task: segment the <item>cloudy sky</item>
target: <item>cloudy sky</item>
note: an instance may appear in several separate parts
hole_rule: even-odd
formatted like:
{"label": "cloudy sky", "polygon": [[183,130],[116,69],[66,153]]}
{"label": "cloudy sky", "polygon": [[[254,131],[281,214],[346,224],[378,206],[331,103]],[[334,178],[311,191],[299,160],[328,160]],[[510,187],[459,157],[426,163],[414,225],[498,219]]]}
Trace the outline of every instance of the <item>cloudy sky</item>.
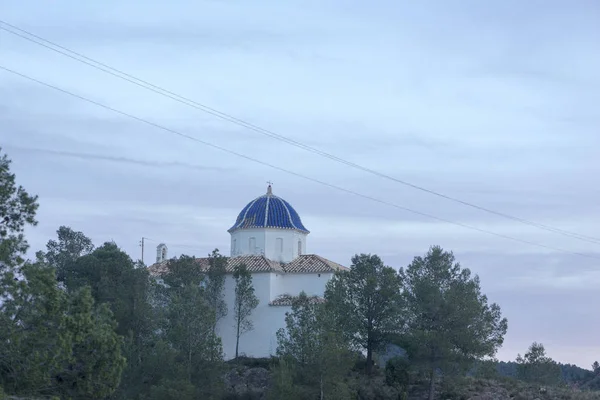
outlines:
{"label": "cloudy sky", "polygon": [[[282,1],[54,1],[43,6],[30,0],[4,0],[0,5],[2,20],[212,108],[374,170],[500,212],[599,239],[600,189],[595,179],[600,173],[599,105],[600,101],[600,7],[595,0],[555,1],[379,1],[368,3],[354,0]],[[491,301],[499,303],[510,325],[500,359],[513,359],[534,341],[542,341],[553,358],[587,367],[600,356],[598,298],[600,283],[600,244],[560,235],[467,207],[332,161],[161,96],[0,30],[0,65],[192,137],[305,176],[436,217],[565,251],[521,243],[432,219],[322,185],[139,122],[0,70],[0,144],[12,159],[19,183],[40,196],[39,226],[27,233],[33,250],[42,249],[61,224],[83,231],[98,244],[113,239],[134,258],[140,258],[139,238],[147,236],[146,261],[154,259],[156,245],[164,240],[172,256],[184,253],[203,256],[216,247],[228,254],[229,239],[227,231],[244,205],[266,190],[266,180],[274,181],[274,192],[294,204],[310,231],[308,250],[347,265],[355,252],[378,253],[391,267],[403,267],[434,243],[454,252],[461,264],[478,274]]]}

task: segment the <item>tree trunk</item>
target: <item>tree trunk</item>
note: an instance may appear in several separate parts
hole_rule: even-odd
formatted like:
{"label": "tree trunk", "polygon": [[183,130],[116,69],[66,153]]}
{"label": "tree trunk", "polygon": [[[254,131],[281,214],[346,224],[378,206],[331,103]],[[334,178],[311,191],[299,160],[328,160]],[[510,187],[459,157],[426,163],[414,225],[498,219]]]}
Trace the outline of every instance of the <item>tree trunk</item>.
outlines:
{"label": "tree trunk", "polygon": [[428,400],[432,400],[434,399],[435,387],[435,367],[432,367],[432,369],[430,373],[430,377],[429,390]]}
{"label": "tree trunk", "polygon": [[367,375],[369,375],[370,376],[372,372],[372,359],[373,357],[371,345],[369,344],[367,347],[367,357],[366,361],[367,365],[366,367]]}
{"label": "tree trunk", "polygon": [[188,382],[190,382],[191,384],[192,378],[192,356],[192,350],[190,346],[188,356]]}
{"label": "tree trunk", "polygon": [[320,400],[323,400],[324,398],[323,381],[323,377],[321,373],[320,380]]}
{"label": "tree trunk", "polygon": [[239,316],[238,319],[237,324],[236,343],[235,357],[237,360],[238,356],[239,343],[240,333],[240,326],[241,322]]}
{"label": "tree trunk", "polygon": [[188,382],[190,382],[191,384],[192,378],[192,339],[191,335],[189,331],[189,325],[188,328]]}

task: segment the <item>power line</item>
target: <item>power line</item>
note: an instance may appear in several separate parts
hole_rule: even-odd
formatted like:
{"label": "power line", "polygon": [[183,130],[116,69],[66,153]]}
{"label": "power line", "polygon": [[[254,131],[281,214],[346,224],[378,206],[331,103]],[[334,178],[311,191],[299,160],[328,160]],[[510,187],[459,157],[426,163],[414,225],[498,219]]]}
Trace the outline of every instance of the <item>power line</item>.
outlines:
{"label": "power line", "polygon": [[29,76],[0,65],[0,69],[47,87],[121,115],[159,129],[185,138],[205,145],[221,151],[286,173],[325,186],[347,193],[386,205],[412,213],[446,223],[454,225],[510,240],[539,247],[570,254],[596,259],[600,258],[592,254],[580,253],[517,238],[453,221],[415,210],[393,203],[338,186],[274,165],[203,140],[133,115],[79,95]]}
{"label": "power line", "polygon": [[573,232],[543,224],[497,211],[481,206],[411,183],[344,159],[269,130],[263,128],[182,96],[93,59],[36,35],[0,19],[0,23],[32,37],[26,36],[0,25],[0,29],[70,58],[121,79],[209,114],[267,136],[348,166],[395,182],[459,204],[544,230],[592,243],[600,244],[600,238],[594,237]]}

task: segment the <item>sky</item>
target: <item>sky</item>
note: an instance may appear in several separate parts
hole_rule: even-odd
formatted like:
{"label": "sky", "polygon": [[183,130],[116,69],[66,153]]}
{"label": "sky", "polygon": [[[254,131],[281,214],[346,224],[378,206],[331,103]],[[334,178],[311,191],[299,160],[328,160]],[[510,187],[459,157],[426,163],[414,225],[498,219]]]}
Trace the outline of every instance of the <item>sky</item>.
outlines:
{"label": "sky", "polygon": [[[600,186],[593,183],[600,172],[599,104],[600,100],[600,4],[594,0],[408,1],[246,1],[118,1],[88,2],[57,0],[43,5],[30,0],[7,0],[0,3],[2,20],[165,89],[260,127],[379,172],[502,213],[599,239]],[[152,263],[158,243],[167,243],[170,257],[182,254],[205,256],[215,247],[229,254],[229,228],[245,204],[266,192],[266,181],[273,181],[273,191],[294,205],[309,231],[307,250],[348,266],[355,253],[376,253],[392,268],[404,267],[434,244],[453,251],[460,264],[480,276],[483,292],[500,306],[510,325],[498,358],[512,361],[534,341],[542,342],[551,358],[587,368],[600,358],[598,296],[600,284],[600,244],[550,232],[456,203],[321,157],[162,96],[0,30],[0,65],[199,140],[293,172],[288,173],[126,117],[0,69],[0,145],[10,158],[19,184],[39,197],[38,226],[27,231],[32,253],[43,248],[62,224],[83,232],[98,245],[112,239],[135,259],[141,257],[140,239],[145,236],[145,261]],[[383,201],[378,202],[305,179],[300,175]],[[517,239],[511,240],[459,226],[463,224]],[[390,203],[442,219],[431,218],[384,203]]]}

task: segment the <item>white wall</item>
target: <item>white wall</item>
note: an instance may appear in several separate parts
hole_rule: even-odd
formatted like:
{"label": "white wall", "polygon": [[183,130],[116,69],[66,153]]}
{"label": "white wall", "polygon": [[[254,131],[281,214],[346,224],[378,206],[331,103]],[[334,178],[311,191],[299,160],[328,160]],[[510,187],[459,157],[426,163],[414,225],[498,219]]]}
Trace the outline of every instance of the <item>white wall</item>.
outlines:
{"label": "white wall", "polygon": [[[239,355],[245,354],[250,357],[268,357],[275,354],[277,346],[276,333],[278,329],[285,327],[285,312],[289,311],[292,307],[273,307],[268,305],[271,300],[271,273],[253,273],[252,275],[255,293],[259,300],[259,304],[251,316],[254,326],[253,330],[242,335],[239,344]],[[228,308],[228,315],[220,320],[217,326],[217,334],[221,337],[225,359],[228,360],[235,357],[236,337],[236,326],[233,308],[233,302],[235,298],[235,281],[232,275],[227,275],[225,283],[225,297]]]}
{"label": "white wall", "polygon": [[[302,249],[301,253],[306,255],[306,244],[307,234],[297,231],[289,229],[261,228],[255,228],[251,229],[241,229],[234,231],[231,235],[231,256],[246,255],[257,255],[262,254],[269,259],[282,262],[289,262],[298,256],[298,243],[300,240]],[[250,245],[250,238],[255,238],[255,247],[251,250]],[[277,239],[282,239],[283,245],[282,251],[279,247]]]}
{"label": "white wall", "polygon": [[[334,273],[310,274],[286,274],[264,273],[253,273],[252,276],[255,293],[259,300],[259,304],[251,316],[254,326],[253,330],[244,334],[240,338],[239,355],[245,354],[250,357],[268,357],[275,354],[277,346],[276,332],[281,328],[285,328],[285,313],[291,310],[291,306],[269,306],[270,301],[275,300],[280,294],[288,294],[296,296],[303,290],[309,295],[323,296],[326,284]],[[235,357],[236,333],[236,322],[234,317],[233,304],[235,297],[235,281],[229,273],[226,277],[224,288],[228,311],[228,315],[219,321],[217,328],[217,334],[221,337],[225,360]]]}
{"label": "white wall", "polygon": [[333,273],[323,273],[319,274],[315,273],[307,274],[296,274],[291,273],[287,274],[273,274],[271,290],[271,295],[273,299],[282,294],[289,294],[294,296],[298,295],[303,291],[310,296],[316,295],[319,296],[323,296],[327,282],[333,277]]}

